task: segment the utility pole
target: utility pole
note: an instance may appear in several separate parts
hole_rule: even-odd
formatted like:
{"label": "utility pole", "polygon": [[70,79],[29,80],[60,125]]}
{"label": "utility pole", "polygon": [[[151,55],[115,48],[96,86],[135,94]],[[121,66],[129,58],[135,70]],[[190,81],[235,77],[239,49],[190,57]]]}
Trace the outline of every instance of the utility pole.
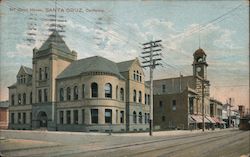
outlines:
{"label": "utility pole", "polygon": [[202,129],[203,133],[205,130],[205,106],[204,102],[205,92],[205,83],[208,84],[208,82],[203,78],[198,77],[200,76],[196,76],[197,79],[201,81],[202,95]]}
{"label": "utility pole", "polygon": [[156,62],[161,60],[161,58],[159,58],[160,55],[161,54],[156,52],[161,51],[161,48],[158,47],[162,47],[160,43],[161,41],[162,40],[158,40],[154,41],[151,41],[142,45],[144,46],[143,49],[144,50],[142,53],[143,56],[141,57],[146,61],[144,61],[141,63],[145,65],[141,66],[144,68],[149,67],[150,69],[150,107],[149,124],[149,135],[152,136],[153,128],[153,72],[155,68],[157,65],[161,65],[162,64]]}
{"label": "utility pole", "polygon": [[204,133],[205,129],[205,112],[204,99],[204,78],[201,79],[202,85],[202,130]]}

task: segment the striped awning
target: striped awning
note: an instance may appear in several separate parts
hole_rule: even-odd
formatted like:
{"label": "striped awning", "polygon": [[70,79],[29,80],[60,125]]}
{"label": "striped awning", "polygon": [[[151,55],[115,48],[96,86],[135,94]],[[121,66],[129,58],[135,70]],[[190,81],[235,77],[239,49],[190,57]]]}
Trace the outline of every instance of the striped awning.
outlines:
{"label": "striped awning", "polygon": [[210,122],[211,123],[215,124],[217,122],[211,118],[213,117],[207,116],[206,115],[206,120],[207,118]]}

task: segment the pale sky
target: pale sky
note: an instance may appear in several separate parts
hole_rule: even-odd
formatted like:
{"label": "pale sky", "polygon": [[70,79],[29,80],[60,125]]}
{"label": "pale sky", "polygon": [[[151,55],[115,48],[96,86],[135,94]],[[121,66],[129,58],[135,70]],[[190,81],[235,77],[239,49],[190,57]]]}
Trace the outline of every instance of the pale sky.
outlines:
{"label": "pale sky", "polygon": [[[120,1],[64,1],[57,1],[57,18],[67,21],[59,24],[65,25],[64,39],[71,50],[78,52],[78,59],[98,55],[117,62],[133,59],[140,56],[142,51],[141,44],[152,40],[162,40],[163,49],[162,54],[162,60],[163,67],[158,67],[155,71],[154,79],[167,78],[179,76],[180,72],[184,75],[192,75],[192,70],[193,54],[199,47],[199,35],[200,37],[200,47],[204,50],[207,55],[208,69],[208,78],[211,84],[210,96],[224,103],[232,96],[234,105],[242,105],[249,106],[249,2],[245,0],[225,1],[197,1],[193,0],[187,1]],[[48,37],[49,32],[47,31],[50,23],[46,20],[54,13],[53,9],[55,5],[55,1],[41,1],[23,0],[15,1],[0,1],[0,28],[1,32],[0,37],[0,100],[8,100],[8,87],[16,81],[16,75],[21,65],[32,67],[32,49],[35,47],[39,48],[44,40]],[[145,71],[146,75],[148,79],[148,71]],[[37,30],[30,30],[31,27]],[[33,39],[33,42],[26,39]]]}

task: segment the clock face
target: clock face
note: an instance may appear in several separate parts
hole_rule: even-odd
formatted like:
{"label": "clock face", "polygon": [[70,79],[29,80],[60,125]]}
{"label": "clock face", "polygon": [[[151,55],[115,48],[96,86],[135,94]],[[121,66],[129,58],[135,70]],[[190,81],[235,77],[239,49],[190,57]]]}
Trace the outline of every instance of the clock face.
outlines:
{"label": "clock face", "polygon": [[201,67],[197,67],[196,70],[198,72],[202,71],[201,70]]}

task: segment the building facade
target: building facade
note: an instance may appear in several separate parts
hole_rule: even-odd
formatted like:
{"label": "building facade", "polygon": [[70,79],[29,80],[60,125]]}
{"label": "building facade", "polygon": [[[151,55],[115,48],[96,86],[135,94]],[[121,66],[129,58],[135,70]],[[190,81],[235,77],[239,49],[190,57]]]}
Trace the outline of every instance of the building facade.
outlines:
{"label": "building facade", "polygon": [[213,98],[210,98],[210,115],[212,119],[213,121],[214,119],[214,123],[212,123],[212,127],[215,128],[213,127],[218,128],[225,128],[225,121],[224,123],[222,115],[223,113],[223,103]]}
{"label": "building facade", "polygon": [[9,101],[1,101],[0,104],[0,129],[8,129],[9,119]]}
{"label": "building facade", "polygon": [[17,82],[9,87],[10,113],[10,120],[9,129],[35,129],[44,128],[50,130],[77,131],[96,131],[105,132],[110,130],[118,132],[122,131],[142,131],[148,129],[149,105],[149,88],[145,83],[143,70],[138,59],[117,63],[102,57],[98,56],[77,60],[77,52],[71,51],[57,32],[53,32],[47,40],[42,45],[39,49],[33,48],[33,68],[22,66],[17,75]]}
{"label": "building facade", "polygon": [[192,65],[193,67],[193,75],[189,76],[182,76],[175,78],[170,78],[158,80],[154,80],[154,123],[155,129],[189,129],[202,128],[202,117],[203,105],[202,101],[204,101],[204,121],[206,125],[206,128],[209,128],[212,123],[215,123],[213,119],[210,116],[210,94],[209,90],[210,84],[207,78],[207,68],[206,55],[204,51],[199,48],[193,55],[194,60]]}

